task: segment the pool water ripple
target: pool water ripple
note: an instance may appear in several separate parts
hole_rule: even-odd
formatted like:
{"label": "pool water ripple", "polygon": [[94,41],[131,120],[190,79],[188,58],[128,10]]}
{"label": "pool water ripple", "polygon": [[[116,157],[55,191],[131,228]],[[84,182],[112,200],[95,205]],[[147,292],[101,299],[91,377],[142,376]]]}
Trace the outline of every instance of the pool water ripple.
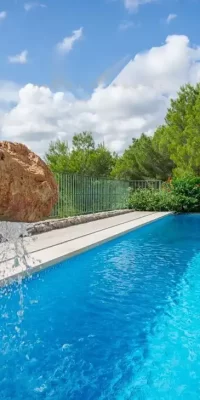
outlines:
{"label": "pool water ripple", "polygon": [[1,290],[0,297],[1,320],[0,325],[0,400],[42,399],[49,400],[113,400],[140,400],[197,399],[200,385],[200,319],[199,315],[200,285],[200,218],[197,214],[189,216],[171,216],[130,233],[42,272],[23,282],[20,288],[23,292],[23,311],[20,305],[19,284]]}

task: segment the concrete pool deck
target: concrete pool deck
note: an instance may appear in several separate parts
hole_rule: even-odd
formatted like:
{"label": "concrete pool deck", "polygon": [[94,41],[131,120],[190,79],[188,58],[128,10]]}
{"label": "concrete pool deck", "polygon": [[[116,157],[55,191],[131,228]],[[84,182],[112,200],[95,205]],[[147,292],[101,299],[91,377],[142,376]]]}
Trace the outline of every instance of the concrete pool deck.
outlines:
{"label": "concrete pool deck", "polygon": [[[113,239],[137,228],[164,217],[171,213],[167,212],[128,212],[130,213],[73,226],[40,234],[36,236],[23,238],[18,240],[17,245],[11,242],[4,243],[0,244],[0,252],[1,256],[0,265],[0,285],[4,285],[8,281],[22,277],[53,265],[57,264],[65,259]],[[16,254],[18,254],[18,262],[16,259]],[[26,267],[27,263],[29,267]]]}

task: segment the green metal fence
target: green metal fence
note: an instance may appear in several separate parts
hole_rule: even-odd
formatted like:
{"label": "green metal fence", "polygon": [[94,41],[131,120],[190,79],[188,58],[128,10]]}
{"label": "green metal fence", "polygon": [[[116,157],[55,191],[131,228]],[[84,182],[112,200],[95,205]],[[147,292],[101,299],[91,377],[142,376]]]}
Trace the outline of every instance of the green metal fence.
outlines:
{"label": "green metal fence", "polygon": [[[135,188],[144,188],[144,181],[134,181],[133,182],[90,177],[73,174],[55,174],[59,190],[59,199],[53,210],[51,217],[56,218],[61,218],[70,216],[87,214],[105,211],[124,209],[128,207],[128,202],[130,190]],[[145,181],[153,184],[155,189],[159,187],[158,181]]]}
{"label": "green metal fence", "polygon": [[132,190],[143,189],[148,189],[157,190],[161,189],[162,181],[160,180],[134,180],[129,182],[130,187]]}

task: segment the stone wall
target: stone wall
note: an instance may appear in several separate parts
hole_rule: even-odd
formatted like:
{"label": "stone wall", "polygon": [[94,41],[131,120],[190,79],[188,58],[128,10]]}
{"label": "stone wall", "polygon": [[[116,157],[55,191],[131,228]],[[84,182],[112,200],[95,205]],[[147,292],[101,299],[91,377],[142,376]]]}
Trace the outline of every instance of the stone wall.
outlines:
{"label": "stone wall", "polygon": [[92,214],[78,216],[70,217],[62,219],[57,219],[42,221],[28,226],[27,231],[30,236],[38,234],[43,233],[57,229],[60,229],[65,228],[71,226],[103,219],[120,215],[132,212],[132,210],[131,210],[125,209],[127,210],[122,210],[110,211]]}

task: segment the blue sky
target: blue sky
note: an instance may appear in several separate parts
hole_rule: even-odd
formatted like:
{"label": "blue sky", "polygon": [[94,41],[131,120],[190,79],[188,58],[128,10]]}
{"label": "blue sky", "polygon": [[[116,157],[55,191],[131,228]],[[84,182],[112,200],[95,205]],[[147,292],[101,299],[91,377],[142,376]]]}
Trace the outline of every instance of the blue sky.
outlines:
{"label": "blue sky", "polygon": [[[198,19],[200,12],[200,2],[191,0],[162,0],[139,6],[137,12],[131,12],[125,8],[123,0],[45,0],[40,2],[48,7],[34,7],[29,11],[25,11],[24,7],[25,1],[19,0],[0,0],[0,11],[7,10],[7,16],[0,24],[0,79],[16,81],[22,84],[29,82],[37,84],[44,84],[57,89],[65,82],[65,87],[75,90],[80,87],[89,93],[95,87],[102,74],[107,82],[113,78],[129,59],[139,52],[161,44],[165,41],[167,35],[176,34],[183,34],[188,36],[193,44],[198,43],[200,30]],[[81,27],[83,27],[83,38],[75,44],[73,50],[64,56],[59,57],[55,50],[56,44]],[[25,48],[28,52],[28,62],[24,65],[8,63],[8,56],[20,54]],[[169,14],[176,14],[177,18],[167,25],[166,20]],[[128,23],[134,25],[125,30],[120,30],[120,24]]]}
{"label": "blue sky", "polygon": [[141,133],[152,135],[157,127],[164,122],[164,118],[171,99],[175,97],[181,85],[188,83],[195,84],[200,81],[200,49],[199,26],[200,4],[199,0],[0,0],[0,138],[25,143],[35,151],[42,155],[48,147],[50,141],[58,138],[67,140],[70,144],[74,133],[86,130],[92,131],[96,142],[104,142],[112,150],[121,153],[131,142],[133,137],[140,137]]}

